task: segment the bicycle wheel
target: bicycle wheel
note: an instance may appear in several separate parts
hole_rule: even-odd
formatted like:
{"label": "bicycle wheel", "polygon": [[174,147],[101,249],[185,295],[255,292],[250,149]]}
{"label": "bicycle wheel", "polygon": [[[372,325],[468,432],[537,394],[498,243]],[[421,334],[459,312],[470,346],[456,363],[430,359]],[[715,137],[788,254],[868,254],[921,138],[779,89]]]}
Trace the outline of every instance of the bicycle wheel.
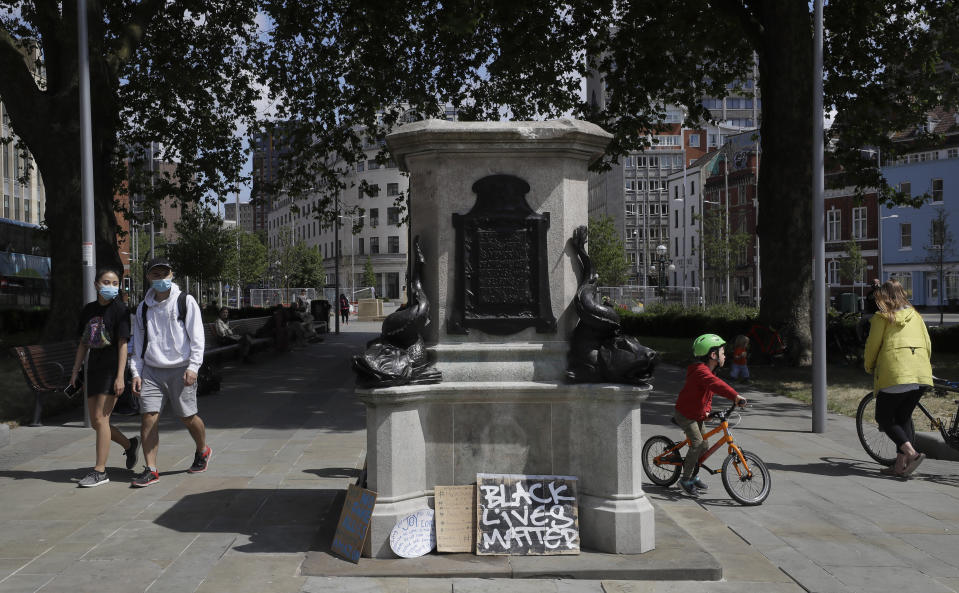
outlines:
{"label": "bicycle wheel", "polygon": [[856,419],[857,433],[861,444],[869,456],[879,463],[888,466],[894,463],[897,455],[895,443],[883,432],[879,428],[876,422],[876,400],[874,394],[870,392],[861,400],[857,410]]}
{"label": "bicycle wheel", "polygon": [[760,504],[768,497],[771,487],[771,477],[768,470],[762,460],[756,455],[743,449],[742,453],[748,467],[744,467],[739,457],[735,452],[726,458],[722,467],[722,482],[727,492],[733,499],[742,504],[751,506]]}
{"label": "bicycle wheel", "polygon": [[677,481],[680,476],[683,458],[678,451],[671,454],[669,464],[660,464],[655,462],[655,458],[676,446],[674,442],[662,435],[656,435],[647,440],[644,444],[642,452],[642,463],[644,471],[649,479],[655,484],[662,486],[670,486]]}

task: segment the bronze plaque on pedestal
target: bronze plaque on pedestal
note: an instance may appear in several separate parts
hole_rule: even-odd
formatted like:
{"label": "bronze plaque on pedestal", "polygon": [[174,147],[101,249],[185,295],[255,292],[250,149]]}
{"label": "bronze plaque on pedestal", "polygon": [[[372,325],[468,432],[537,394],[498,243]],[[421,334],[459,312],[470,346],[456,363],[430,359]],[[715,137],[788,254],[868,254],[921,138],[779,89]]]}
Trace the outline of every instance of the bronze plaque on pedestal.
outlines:
{"label": "bronze plaque on pedestal", "polygon": [[531,326],[541,333],[556,332],[556,321],[551,309],[546,252],[546,237],[549,226],[549,213],[538,214],[531,209],[524,198],[531,188],[523,179],[509,175],[491,175],[477,181],[471,188],[477,195],[476,203],[467,215],[453,214],[452,218],[456,239],[456,283],[453,305],[448,325],[448,333],[467,334],[470,327],[492,334],[512,334]]}

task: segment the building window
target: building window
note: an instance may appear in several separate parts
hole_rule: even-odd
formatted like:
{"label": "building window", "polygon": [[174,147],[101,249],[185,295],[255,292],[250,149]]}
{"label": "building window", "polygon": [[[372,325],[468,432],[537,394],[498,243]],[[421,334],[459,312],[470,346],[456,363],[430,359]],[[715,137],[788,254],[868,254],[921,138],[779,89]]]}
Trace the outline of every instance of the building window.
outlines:
{"label": "building window", "polygon": [[660,135],[656,137],[659,141],[659,145],[664,146],[681,146],[680,136],[676,135]]}
{"label": "building window", "polygon": [[950,148],[947,152],[947,158],[959,158],[959,148]]}
{"label": "building window", "polygon": [[375,170],[380,168],[380,164],[376,162],[377,161],[372,159],[367,161],[367,166],[368,170]]}
{"label": "building window", "polygon": [[690,189],[690,193],[691,197],[696,195],[696,191],[695,180],[691,181]]}
{"label": "building window", "polygon": [[625,185],[624,186],[626,191],[631,192],[636,190],[637,185],[637,181],[633,179],[629,179],[625,181]]}
{"label": "building window", "polygon": [[363,172],[365,169],[365,163],[364,161],[360,161],[356,163],[356,171],[359,172]]}
{"label": "building window", "polygon": [[387,207],[387,213],[388,225],[399,225],[399,209],[396,207]]}
{"label": "building window", "polygon": [[637,205],[634,203],[629,203],[625,205],[625,211],[627,216],[635,216],[637,213]]}
{"label": "building window", "polygon": [[688,146],[693,147],[699,148],[701,141],[699,134],[690,134],[688,137]]}
{"label": "building window", "polygon": [[930,230],[931,246],[934,248],[941,248],[944,242],[944,238],[946,229],[945,220],[932,220]]}
{"label": "building window", "polygon": [[901,182],[899,185],[899,191],[905,195],[911,197],[911,182]]}
{"label": "building window", "polygon": [[945,298],[950,300],[959,299],[959,273],[955,272],[946,272],[945,277],[945,286],[946,292],[944,296]]}
{"label": "building window", "polygon": [[678,229],[679,227],[679,215],[680,211],[678,210],[674,210],[674,228]]}
{"label": "building window", "polygon": [[379,248],[379,237],[370,237],[370,253],[375,255],[380,253]]}
{"label": "building window", "polygon": [[864,239],[866,236],[866,207],[854,207],[852,213],[852,239]]}
{"label": "building window", "polygon": [[387,196],[395,196],[399,195],[398,183],[387,183]]}
{"label": "building window", "polygon": [[388,236],[388,253],[393,254],[399,254],[399,236]]}
{"label": "building window", "polygon": [[913,293],[912,272],[895,272],[890,274],[890,278],[898,281],[902,286],[907,295],[908,298],[912,298]]}
{"label": "building window", "polygon": [[900,223],[900,249],[911,249],[911,223]]}
{"label": "building window", "polygon": [[841,210],[830,210],[827,214],[826,237],[826,241],[841,241]]}
{"label": "building window", "polygon": [[369,211],[370,220],[370,224],[371,228],[376,228],[379,223],[379,212],[378,208],[371,208]]}
{"label": "building window", "polygon": [[839,262],[834,260],[828,262],[828,276],[827,283],[832,286],[839,286]]}
{"label": "building window", "polygon": [[938,202],[941,203],[943,200],[943,190],[944,184],[942,179],[932,179],[932,202],[934,203]]}
{"label": "building window", "polygon": [[624,167],[627,168],[634,168],[635,166],[635,160],[633,156],[627,156],[624,160]]}
{"label": "building window", "polygon": [[360,237],[362,238],[358,238],[358,254],[362,255],[365,254],[365,242],[364,238]]}

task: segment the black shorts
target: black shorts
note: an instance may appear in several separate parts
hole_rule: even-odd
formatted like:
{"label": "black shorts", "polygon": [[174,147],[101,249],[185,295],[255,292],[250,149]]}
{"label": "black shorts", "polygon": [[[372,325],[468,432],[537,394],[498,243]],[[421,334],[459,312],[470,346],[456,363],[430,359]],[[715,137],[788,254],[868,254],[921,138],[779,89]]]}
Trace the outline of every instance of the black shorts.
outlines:
{"label": "black shorts", "polygon": [[117,362],[116,358],[107,352],[91,351],[86,371],[86,375],[85,379],[87,387],[87,397],[101,394],[120,395],[113,392],[116,376]]}

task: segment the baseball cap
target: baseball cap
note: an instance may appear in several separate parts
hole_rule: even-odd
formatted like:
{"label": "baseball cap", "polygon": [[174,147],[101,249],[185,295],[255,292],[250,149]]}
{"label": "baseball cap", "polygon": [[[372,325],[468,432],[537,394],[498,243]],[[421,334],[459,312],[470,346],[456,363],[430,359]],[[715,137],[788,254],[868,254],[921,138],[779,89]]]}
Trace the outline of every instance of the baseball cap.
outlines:
{"label": "baseball cap", "polygon": [[166,267],[172,270],[173,266],[168,258],[159,256],[150,260],[146,266],[146,270],[148,271],[156,267]]}

